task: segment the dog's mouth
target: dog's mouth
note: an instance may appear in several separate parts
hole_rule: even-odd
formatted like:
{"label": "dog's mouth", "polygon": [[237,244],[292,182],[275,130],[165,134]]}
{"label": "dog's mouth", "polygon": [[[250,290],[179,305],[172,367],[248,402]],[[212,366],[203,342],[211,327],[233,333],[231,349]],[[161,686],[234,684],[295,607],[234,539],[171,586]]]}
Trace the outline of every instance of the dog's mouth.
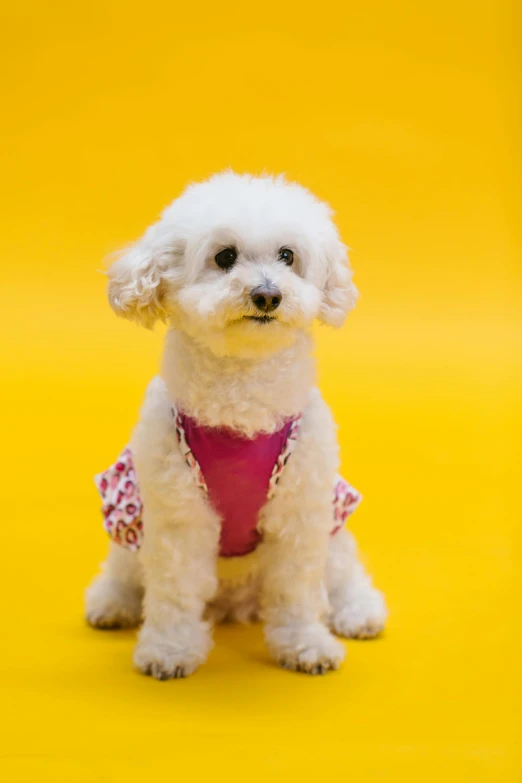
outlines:
{"label": "dog's mouth", "polygon": [[276,319],[272,316],[268,315],[263,315],[265,316],[244,316],[243,318],[247,320],[254,321],[259,323],[263,323],[265,324],[275,320]]}

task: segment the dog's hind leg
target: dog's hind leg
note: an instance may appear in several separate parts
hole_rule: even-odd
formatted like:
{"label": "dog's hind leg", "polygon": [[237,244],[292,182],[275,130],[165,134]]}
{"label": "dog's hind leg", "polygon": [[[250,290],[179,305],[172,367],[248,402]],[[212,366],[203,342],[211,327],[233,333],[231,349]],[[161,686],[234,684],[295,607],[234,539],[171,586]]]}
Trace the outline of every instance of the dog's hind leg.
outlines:
{"label": "dog's hind leg", "polygon": [[358,559],[356,543],[352,535],[347,530],[343,529],[331,536],[325,578],[331,610],[330,627],[337,635],[349,638],[373,638],[383,630],[387,615],[386,605],[382,593],[373,587],[371,579]]}
{"label": "dog's hind leg", "polygon": [[127,628],[138,626],[142,618],[142,602],[143,598],[142,571],[138,554],[127,549],[111,541],[108,557],[102,566],[102,572],[95,578],[86,591],[86,621],[95,628],[104,629]]}

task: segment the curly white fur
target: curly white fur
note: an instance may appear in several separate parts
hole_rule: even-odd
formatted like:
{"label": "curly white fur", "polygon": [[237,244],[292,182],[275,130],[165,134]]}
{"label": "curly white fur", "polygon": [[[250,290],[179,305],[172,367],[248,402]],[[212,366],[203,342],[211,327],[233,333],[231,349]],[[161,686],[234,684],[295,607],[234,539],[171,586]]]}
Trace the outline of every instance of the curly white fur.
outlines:
{"label": "curly white fur", "polygon": [[[345,651],[329,630],[346,637],[367,637],[380,633],[386,617],[384,601],[357,559],[355,543],[347,530],[330,537],[332,519],[331,494],[339,459],[334,422],[316,386],[308,327],[315,318],[339,327],[356,298],[346,254],[326,206],[301,187],[281,178],[240,176],[227,172],[186,190],[109,271],[109,300],[117,313],[150,327],[158,318],[170,322],[160,377],[151,382],[132,443],[144,506],[145,539],[139,555],[120,551],[113,543],[103,571],[87,591],[87,620],[96,627],[134,626],[144,619],[133,661],[141,671],[161,679],[190,675],[205,659],[211,647],[211,622],[226,619],[250,620],[261,616],[269,650],[283,667],[316,674],[339,667]],[[256,551],[233,566],[218,557],[220,519],[198,490],[178,448],[171,412],[171,399],[203,425],[232,427],[248,436],[276,431],[288,417],[304,413],[297,445],[276,492],[260,514],[263,539]],[[279,288],[283,301],[266,324],[251,319],[257,313],[249,294],[254,287],[269,283]],[[237,260],[227,272],[217,266],[214,256],[226,247],[236,248]],[[282,247],[292,249],[295,263],[289,267],[279,256]]]}

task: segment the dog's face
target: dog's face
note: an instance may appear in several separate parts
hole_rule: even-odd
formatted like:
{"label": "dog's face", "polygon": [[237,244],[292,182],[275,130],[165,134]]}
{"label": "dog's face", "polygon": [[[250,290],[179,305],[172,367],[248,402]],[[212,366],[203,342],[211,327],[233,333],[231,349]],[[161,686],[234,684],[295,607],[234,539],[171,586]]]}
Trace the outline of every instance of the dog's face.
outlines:
{"label": "dog's face", "polygon": [[242,176],[225,172],[201,184],[190,186],[163,214],[160,220],[145,233],[144,237],[109,269],[109,301],[118,314],[150,326],[158,319],[167,320],[218,354],[250,357],[271,353],[292,342],[298,330],[306,329],[315,318],[338,327],[355,303],[357,292],[351,281],[345,246],[340,241],[328,207],[303,188],[279,178]]}

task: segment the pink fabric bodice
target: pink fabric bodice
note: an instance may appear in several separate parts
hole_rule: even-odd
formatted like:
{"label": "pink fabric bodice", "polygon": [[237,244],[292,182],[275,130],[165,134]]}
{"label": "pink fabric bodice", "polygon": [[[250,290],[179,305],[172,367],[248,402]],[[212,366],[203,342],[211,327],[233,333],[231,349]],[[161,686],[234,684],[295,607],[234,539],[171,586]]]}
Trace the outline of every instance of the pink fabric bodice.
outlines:
{"label": "pink fabric bodice", "polygon": [[242,434],[229,429],[203,426],[184,414],[180,414],[186,440],[202,471],[207,488],[210,502],[221,518],[220,555],[226,557],[238,556],[251,552],[259,542],[261,536],[257,528],[260,510],[267,501],[270,479],[275,465],[287,442],[292,420],[287,421],[281,429],[269,434],[259,433],[253,438],[248,438]]}

